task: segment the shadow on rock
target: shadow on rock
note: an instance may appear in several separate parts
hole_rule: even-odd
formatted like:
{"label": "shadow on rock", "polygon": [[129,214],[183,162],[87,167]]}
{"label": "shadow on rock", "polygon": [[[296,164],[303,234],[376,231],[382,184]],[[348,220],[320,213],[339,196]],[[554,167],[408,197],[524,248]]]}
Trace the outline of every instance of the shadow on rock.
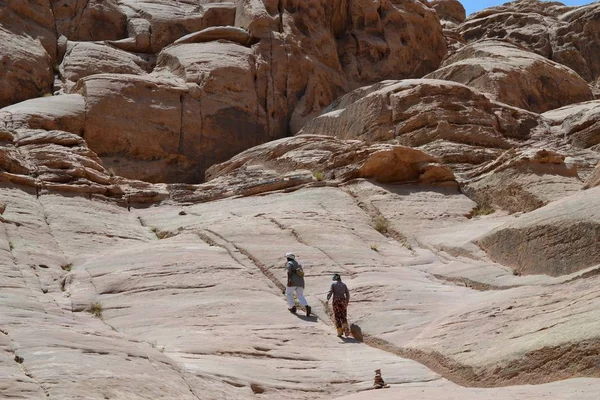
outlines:
{"label": "shadow on rock", "polygon": [[312,315],[307,317],[308,316],[296,314],[296,316],[300,319],[310,322],[318,322],[318,320],[317,316]]}

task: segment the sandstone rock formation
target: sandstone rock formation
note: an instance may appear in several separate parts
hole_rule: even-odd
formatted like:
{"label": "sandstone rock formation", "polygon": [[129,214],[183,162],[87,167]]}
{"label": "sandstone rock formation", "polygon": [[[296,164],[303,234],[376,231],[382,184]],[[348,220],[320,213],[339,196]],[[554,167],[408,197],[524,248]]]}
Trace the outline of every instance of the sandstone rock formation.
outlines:
{"label": "sandstone rock formation", "polygon": [[590,101],[547,112],[543,114],[545,118],[549,119],[553,125],[557,127],[559,132],[568,140],[569,144],[578,149],[597,148],[600,143],[600,101]]}
{"label": "sandstone rock formation", "polygon": [[532,131],[538,124],[538,115],[493,101],[481,93],[461,84],[442,80],[424,79],[420,80],[388,81],[356,90],[340,98],[324,111],[322,115],[306,124],[302,133],[331,135],[339,138],[389,142],[422,149],[461,170],[496,158],[504,151],[530,138]]}
{"label": "sandstone rock formation", "polygon": [[485,40],[467,45],[445,60],[441,68],[426,76],[426,78],[450,80],[461,83],[493,95],[496,100],[517,107],[539,113],[571,104],[592,100],[593,95],[587,83],[573,71],[536,54],[522,50],[508,42]]}
{"label": "sandstone rock formation", "polygon": [[598,67],[599,61],[598,57],[600,42],[595,34],[598,13],[600,12],[600,5],[595,3],[575,9],[566,7],[561,3],[555,2],[544,2],[537,0],[520,0],[482,11],[473,15],[457,29],[469,43],[483,38],[492,39],[503,39],[513,42],[554,61],[565,65],[575,71],[586,81],[591,82],[598,78],[600,71]]}
{"label": "sandstone rock formation", "polygon": [[597,186],[600,186],[600,162],[597,167],[596,167],[594,171],[588,179],[584,187],[585,189]]}
{"label": "sandstone rock formation", "polygon": [[[0,398],[55,399],[330,399],[334,398],[569,399],[595,400],[600,389],[598,362],[600,335],[600,227],[600,108],[592,96],[599,80],[597,21],[598,3],[573,9],[556,2],[521,0],[465,17],[464,8],[455,0],[358,1],[354,0],[181,0],[10,0],[0,9],[0,36],[6,44],[0,52],[0,348]],[[352,294],[348,317],[360,339],[337,339],[324,298],[333,272],[340,273]],[[288,278],[281,262],[289,250],[304,264],[307,297],[314,316],[290,315],[281,294]],[[389,390],[371,392],[373,371],[381,369]]]}
{"label": "sandstone rock formation", "polygon": [[234,157],[227,162],[213,166],[207,172],[208,181],[239,170],[250,168],[255,169],[262,168],[283,173],[288,173],[295,170],[311,170],[317,180],[334,179],[345,181],[360,178],[366,178],[383,183],[396,183],[405,182],[430,184],[454,182],[454,176],[450,169],[439,165],[439,161],[418,150],[406,147],[387,145],[366,145],[363,141],[339,140],[326,136],[305,135],[275,141],[253,148]]}
{"label": "sandstone rock formation", "polygon": [[69,92],[78,81],[87,76],[105,73],[144,75],[148,72],[150,65],[148,61],[137,55],[120,50],[110,46],[96,43],[84,42],[68,42],[65,55],[59,69],[61,77],[65,82],[65,91]]}
{"label": "sandstone rock formation", "polygon": [[578,175],[577,167],[565,165],[565,156],[546,150],[530,150],[526,151],[513,149],[508,151],[497,159],[470,172],[471,177],[462,187],[463,192],[483,207],[489,207],[493,209],[502,209],[512,213],[524,211],[532,211],[553,201],[578,192],[582,187],[582,182]]}
{"label": "sandstone rock formation", "polygon": [[464,6],[457,0],[433,0],[429,2],[430,6],[435,9],[440,19],[440,20],[453,23],[458,25],[466,20],[466,12]]}

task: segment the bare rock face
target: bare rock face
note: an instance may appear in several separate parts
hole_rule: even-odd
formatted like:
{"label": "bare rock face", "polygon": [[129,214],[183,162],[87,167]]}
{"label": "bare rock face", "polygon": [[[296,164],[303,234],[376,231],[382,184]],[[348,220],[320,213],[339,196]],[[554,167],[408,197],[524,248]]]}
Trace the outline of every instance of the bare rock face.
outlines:
{"label": "bare rock face", "polygon": [[[85,137],[88,143],[104,160],[106,165],[122,176],[154,182],[202,182],[204,170],[213,164],[226,159],[247,148],[283,135],[286,125],[270,125],[263,107],[262,94],[257,93],[255,59],[251,49],[234,43],[207,43],[183,44],[170,47],[160,54],[156,71],[152,76],[143,76],[108,74],[90,76],[80,81],[74,90],[86,98],[86,116]],[[285,116],[271,115],[283,120]],[[108,121],[106,115],[112,116]]]}
{"label": "bare rock face", "polygon": [[0,121],[2,121],[4,128],[8,130],[26,128],[33,129],[56,130],[64,131],[80,135],[84,133],[85,111],[85,102],[83,96],[76,95],[66,95],[38,98],[29,100],[4,108],[0,110]]}
{"label": "bare rock face", "polygon": [[[122,176],[154,182],[197,182],[202,180],[205,169],[213,164],[226,159],[247,148],[282,135],[286,126],[269,126],[255,83],[256,76],[254,55],[249,48],[234,43],[209,43],[183,44],[170,47],[160,54],[154,76],[112,75],[95,75],[79,81],[76,91],[84,95],[87,106],[85,136],[90,146],[113,168]],[[111,115],[112,119],[106,120],[105,115]]]}
{"label": "bare rock face", "polygon": [[[188,90],[187,86],[170,81],[159,80],[155,78],[130,75],[102,74],[87,77],[79,81],[75,91],[82,94],[86,100],[85,139],[89,146],[99,155],[104,158],[104,163],[110,168],[115,168],[121,176],[129,177],[133,174],[146,181],[158,181],[169,178],[169,174],[178,173],[186,159],[179,153],[182,140],[182,99]],[[130,157],[135,163],[127,162]],[[185,182],[184,176],[177,177]]]}
{"label": "bare rock face", "polygon": [[96,154],[89,149],[81,137],[68,132],[25,129],[19,129],[15,131],[13,143],[2,147],[2,181],[28,186],[35,187],[39,190],[54,190],[63,192],[108,194],[111,189],[111,178]]}
{"label": "bare rock face", "polygon": [[78,80],[87,76],[103,73],[110,73],[142,75],[146,73],[149,68],[149,63],[139,56],[104,44],[85,42],[68,42],[65,55],[59,68],[61,77],[65,82],[67,92],[71,90]]}
{"label": "bare rock face", "polygon": [[600,263],[600,253],[597,246],[600,241],[600,203],[598,199],[600,188],[594,188],[554,203],[528,214],[522,216],[515,221],[499,228],[479,241],[482,248],[496,261],[514,268],[524,274],[547,274],[553,276],[565,275]]}
{"label": "bare rock face", "polygon": [[405,147],[381,144],[369,145],[364,142],[355,140],[340,140],[326,136],[306,135],[299,135],[294,137],[282,139],[258,146],[241,153],[224,163],[213,166],[207,172],[208,182],[241,169],[264,169],[277,171],[282,174],[297,170],[308,170],[313,172],[317,180],[336,179],[343,181],[359,178],[367,178],[383,183],[397,182],[425,183],[425,184],[454,182],[454,176],[449,168],[441,166],[438,160],[418,150]]}
{"label": "bare rock face", "polygon": [[426,78],[450,80],[468,85],[484,92],[492,94],[498,101],[538,113],[575,103],[592,100],[593,95],[587,83],[572,70],[536,54],[525,51],[507,42],[485,40],[467,45],[445,60],[441,68],[426,76]]}
{"label": "bare rock face", "polygon": [[525,0],[510,3],[482,11],[473,15],[457,29],[468,42],[485,38],[490,39],[502,39],[510,41],[552,60],[567,66],[576,72],[584,79],[589,82],[595,81],[600,74],[599,66],[600,42],[596,35],[600,5],[594,3],[577,9],[566,7],[561,3],[555,2],[544,2],[537,0]]}
{"label": "bare rock face", "polygon": [[52,93],[53,74],[52,65],[52,59],[42,46],[36,41],[24,36],[18,36],[4,30],[0,29],[0,39],[3,43],[0,53],[1,62],[0,69],[0,107],[7,106],[27,99]]}
{"label": "bare rock face", "polygon": [[54,25],[54,18],[50,2],[50,0],[33,0],[24,2],[13,0],[4,1],[2,11],[0,15],[0,26],[5,30],[13,33],[18,36],[23,36],[38,42],[48,54],[53,62],[56,60],[57,43],[57,37]]}
{"label": "bare rock face", "polygon": [[461,187],[462,191],[480,206],[495,209],[502,209],[512,213],[533,211],[551,202],[576,193],[581,190],[582,184],[577,172],[577,167],[565,165],[565,156],[546,150],[518,150],[514,149],[508,151],[497,159],[470,172],[471,179],[467,180]]}
{"label": "bare rock face", "polygon": [[542,114],[556,127],[558,134],[564,135],[570,145],[577,149],[596,148],[600,143],[600,101],[596,100],[579,104],[576,104]]}
{"label": "bare rock face", "polygon": [[127,17],[123,11],[119,8],[119,2],[115,0],[52,0],[52,7],[56,21],[57,32],[72,41],[92,41],[115,40],[121,39],[127,37]]}
{"label": "bare rock face", "polygon": [[[419,2],[401,0],[381,3],[313,0],[309,2],[284,2],[279,9],[275,2],[239,1],[236,16],[236,25],[248,30],[250,36],[261,40],[254,48],[257,55],[259,76],[272,77],[259,80],[259,87],[267,93],[274,93],[267,101],[275,108],[288,115],[291,133],[297,133],[303,125],[339,96],[345,93],[351,88],[389,78],[398,79],[420,77],[436,68],[446,53],[446,46],[439,21],[433,10]],[[276,93],[285,93],[279,98]]]}
{"label": "bare rock face", "polygon": [[600,4],[594,2],[593,4],[573,10],[564,14],[559,17],[560,22],[565,25],[559,25],[556,30],[556,43],[553,47],[552,59],[557,62],[567,65],[578,73],[585,79],[590,82],[600,77],[600,40],[597,33],[600,28]]}
{"label": "bare rock face", "polygon": [[51,93],[53,78],[53,66],[56,59],[57,46],[52,11],[48,0],[34,0],[29,2],[11,1],[4,5],[0,14],[0,40],[3,44],[0,50],[0,108],[12,104],[31,98]]}
{"label": "bare rock face", "polygon": [[234,25],[235,13],[235,5],[230,3],[201,4],[205,2],[174,2],[167,0],[160,0],[149,2],[141,2],[133,0],[124,0],[119,3],[120,8],[127,16],[127,27],[128,37],[117,41],[111,41],[110,43],[125,50],[137,52],[157,53],[163,48],[178,39],[188,34],[199,31],[212,26],[223,26]]}
{"label": "bare rock face", "polygon": [[466,12],[464,6],[457,0],[433,0],[429,2],[431,7],[435,9],[441,21],[447,21],[452,23],[457,24],[463,23],[466,19]]}
{"label": "bare rock face", "polygon": [[597,167],[596,167],[594,171],[588,179],[585,184],[584,188],[587,189],[598,186],[600,186],[600,161]]}
{"label": "bare rock face", "polygon": [[[350,1],[348,10],[351,27],[339,43],[338,51],[343,68],[350,80],[362,84],[371,83],[385,79],[412,78],[421,77],[438,66],[446,52],[446,45],[438,18],[428,7],[419,2],[402,0],[389,2],[372,2]],[[338,1],[341,8],[346,1]]]}
{"label": "bare rock face", "polygon": [[322,115],[306,124],[302,132],[308,134],[330,135],[338,138],[385,142],[420,148],[453,166],[459,171],[497,158],[502,152],[529,138],[533,128],[537,127],[539,117],[535,114],[492,101],[484,95],[464,85],[447,81],[425,79],[421,80],[389,81],[356,90],[340,98],[324,111]]}

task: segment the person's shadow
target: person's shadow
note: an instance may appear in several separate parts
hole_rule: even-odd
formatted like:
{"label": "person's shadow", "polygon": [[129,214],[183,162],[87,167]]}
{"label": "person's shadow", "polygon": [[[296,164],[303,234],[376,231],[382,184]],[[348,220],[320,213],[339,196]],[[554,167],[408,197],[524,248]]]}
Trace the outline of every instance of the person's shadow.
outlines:
{"label": "person's shadow", "polygon": [[301,314],[294,314],[300,319],[310,322],[318,322],[318,317],[315,315],[306,316]]}

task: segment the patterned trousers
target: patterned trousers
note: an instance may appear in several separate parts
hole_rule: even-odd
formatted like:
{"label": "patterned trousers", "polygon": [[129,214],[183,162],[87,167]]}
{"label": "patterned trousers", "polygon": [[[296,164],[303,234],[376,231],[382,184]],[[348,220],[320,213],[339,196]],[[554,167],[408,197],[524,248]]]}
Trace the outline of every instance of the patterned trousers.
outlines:
{"label": "patterned trousers", "polygon": [[347,305],[345,300],[336,300],[334,299],[332,307],[334,312],[336,328],[341,328],[347,325]]}

